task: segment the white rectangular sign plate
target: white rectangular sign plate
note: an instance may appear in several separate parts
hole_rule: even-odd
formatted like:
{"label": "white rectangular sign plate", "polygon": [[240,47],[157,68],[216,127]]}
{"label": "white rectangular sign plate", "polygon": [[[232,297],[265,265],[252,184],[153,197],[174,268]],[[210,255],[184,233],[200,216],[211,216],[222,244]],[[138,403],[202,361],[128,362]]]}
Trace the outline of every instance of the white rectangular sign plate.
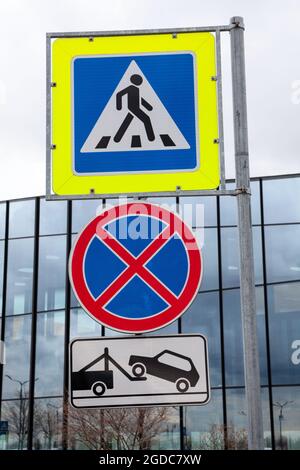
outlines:
{"label": "white rectangular sign plate", "polygon": [[95,408],[137,406],[146,406],[180,404],[206,404],[210,398],[207,347],[205,336],[196,335],[141,336],[121,337],[81,338],[72,340],[70,347],[70,400],[72,405],[77,408]]}

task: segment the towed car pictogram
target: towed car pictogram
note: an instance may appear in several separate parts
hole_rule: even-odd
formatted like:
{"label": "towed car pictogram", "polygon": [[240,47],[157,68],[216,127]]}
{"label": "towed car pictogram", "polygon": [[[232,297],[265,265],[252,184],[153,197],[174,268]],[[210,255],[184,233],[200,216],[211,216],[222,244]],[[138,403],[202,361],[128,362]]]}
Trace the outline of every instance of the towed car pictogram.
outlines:
{"label": "towed car pictogram", "polygon": [[[188,357],[169,350],[165,350],[153,357],[137,355],[131,355],[129,359],[129,365],[132,366],[132,374],[137,377],[141,377],[146,374],[151,375],[176,384],[177,390],[181,393],[186,392],[190,387],[194,387],[197,383],[200,377],[196,369],[192,360]],[[177,366],[179,362],[181,366]]]}

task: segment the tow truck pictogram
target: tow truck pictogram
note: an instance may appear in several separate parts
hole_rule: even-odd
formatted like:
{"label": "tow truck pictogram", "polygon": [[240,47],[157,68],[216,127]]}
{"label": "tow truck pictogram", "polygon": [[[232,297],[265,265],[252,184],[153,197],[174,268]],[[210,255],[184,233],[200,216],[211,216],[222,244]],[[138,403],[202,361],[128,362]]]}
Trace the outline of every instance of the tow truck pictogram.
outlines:
{"label": "tow truck pictogram", "polygon": [[[110,356],[107,346],[102,354],[78,371],[71,374],[71,388],[75,391],[91,389],[95,396],[99,396],[103,395],[107,389],[114,389],[114,383],[113,370],[108,368],[110,363],[114,365],[117,369],[131,381],[143,381],[148,379],[145,377],[140,377],[132,376]],[[104,361],[104,370],[96,371],[89,371],[89,369],[102,360]]]}

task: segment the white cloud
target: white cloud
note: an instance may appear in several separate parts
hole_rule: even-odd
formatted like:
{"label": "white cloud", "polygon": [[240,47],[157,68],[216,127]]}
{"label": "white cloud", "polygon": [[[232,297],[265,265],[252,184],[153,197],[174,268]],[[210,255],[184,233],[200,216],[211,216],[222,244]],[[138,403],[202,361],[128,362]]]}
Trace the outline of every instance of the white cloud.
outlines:
{"label": "white cloud", "polygon": [[[243,15],[246,23],[246,48],[251,170],[253,175],[278,174],[300,172],[299,143],[299,126],[300,104],[294,104],[292,97],[292,84],[300,78],[299,58],[300,54],[300,35],[299,20],[300,6],[298,0],[274,1],[209,0],[211,2],[195,0],[109,0],[11,0],[0,5],[0,13],[2,20],[0,35],[1,46],[0,51],[0,199],[12,198],[45,193],[45,35],[47,31],[88,31],[178,27],[228,23],[230,15]],[[230,67],[229,58],[229,38],[224,41],[224,97],[227,164],[228,176],[233,176],[233,162]]]}

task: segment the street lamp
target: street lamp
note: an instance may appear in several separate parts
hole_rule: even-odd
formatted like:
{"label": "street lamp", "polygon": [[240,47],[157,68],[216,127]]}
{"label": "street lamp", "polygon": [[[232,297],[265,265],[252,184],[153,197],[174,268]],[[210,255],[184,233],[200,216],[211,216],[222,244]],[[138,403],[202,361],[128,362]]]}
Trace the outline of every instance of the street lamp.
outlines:
{"label": "street lamp", "polygon": [[279,408],[280,409],[279,414],[279,424],[280,442],[280,447],[281,451],[283,449],[282,432],[282,422],[284,418],[283,413],[283,408],[289,404],[295,403],[292,401],[286,401],[282,403],[278,402],[274,402],[273,405],[274,406]]}
{"label": "street lamp", "polygon": [[23,386],[27,383],[29,383],[29,380],[23,381],[23,382],[17,379],[12,378],[10,375],[6,374],[5,376],[10,380],[13,382],[19,383],[20,387],[20,389],[19,396],[21,400],[23,397]]}
{"label": "street lamp", "polygon": [[19,384],[20,385],[19,394],[20,405],[19,410],[19,435],[18,450],[23,449],[23,444],[25,432],[25,422],[23,422],[24,418],[24,403],[23,392],[23,388],[25,384],[29,383],[29,380],[23,381],[23,382],[17,379],[12,378],[10,375],[6,374],[6,377],[13,382],[15,382]]}

